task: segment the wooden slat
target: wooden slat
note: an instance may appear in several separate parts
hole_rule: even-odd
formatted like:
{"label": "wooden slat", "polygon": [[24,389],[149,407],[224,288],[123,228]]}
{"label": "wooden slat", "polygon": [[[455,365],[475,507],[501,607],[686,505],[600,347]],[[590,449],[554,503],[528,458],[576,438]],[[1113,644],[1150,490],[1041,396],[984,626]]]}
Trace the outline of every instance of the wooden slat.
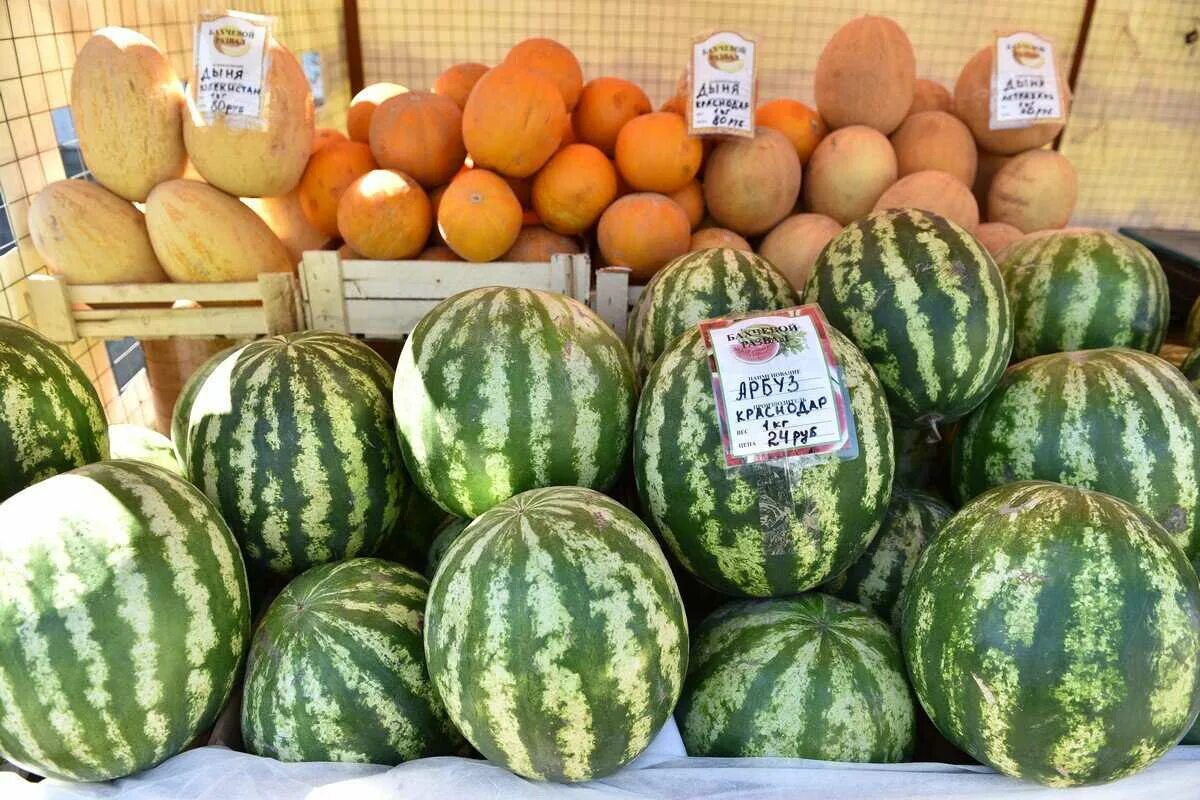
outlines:
{"label": "wooden slat", "polygon": [[630,308],[628,300],[629,293],[628,284],[630,269],[622,267],[606,267],[597,271],[595,299],[593,307],[597,314],[609,324],[619,336],[624,337]]}
{"label": "wooden slat", "polygon": [[385,298],[394,299],[443,299],[459,292],[486,286],[500,285],[556,291],[566,291],[569,264],[494,262],[482,265],[419,261],[374,261],[348,260],[341,263],[347,299]]}
{"label": "wooden slat", "polygon": [[350,332],[347,321],[347,311],[344,293],[342,267],[338,254],[334,251],[306,251],[301,262],[301,283],[306,309],[306,323],[308,328],[346,333]]}
{"label": "wooden slat", "polygon": [[264,330],[271,335],[293,332],[299,329],[300,322],[295,313],[295,286],[293,276],[289,273],[267,273],[259,276],[259,290],[263,299]]}
{"label": "wooden slat", "polygon": [[259,282],[177,284],[173,283],[121,284],[113,285],[71,285],[68,290],[71,302],[93,304],[173,303],[178,300],[191,300],[199,303],[214,302],[259,301],[262,297]]}
{"label": "wooden slat", "polygon": [[571,286],[570,293],[576,299],[586,304],[590,296],[591,282],[591,266],[589,257],[586,253],[570,254],[571,278]]}
{"label": "wooden slat", "polygon": [[80,337],[108,339],[128,337],[153,338],[172,336],[228,336],[232,337],[253,336],[266,333],[264,316],[261,308],[247,307],[243,308],[213,308],[164,310],[130,309],[104,309],[75,312],[77,333]]}
{"label": "wooden slat", "polygon": [[35,325],[41,333],[53,341],[61,343],[73,342],[80,337],[71,310],[67,284],[59,277],[44,275],[31,275],[27,281],[30,309]]}
{"label": "wooden slat", "polygon": [[628,288],[628,299],[629,307],[632,308],[637,302],[646,287],[638,285],[639,286],[630,285]]}
{"label": "wooden slat", "polygon": [[350,330],[357,334],[379,338],[398,338],[409,333],[426,313],[442,301],[436,299],[422,300],[370,299],[372,300],[347,300],[346,305]]}

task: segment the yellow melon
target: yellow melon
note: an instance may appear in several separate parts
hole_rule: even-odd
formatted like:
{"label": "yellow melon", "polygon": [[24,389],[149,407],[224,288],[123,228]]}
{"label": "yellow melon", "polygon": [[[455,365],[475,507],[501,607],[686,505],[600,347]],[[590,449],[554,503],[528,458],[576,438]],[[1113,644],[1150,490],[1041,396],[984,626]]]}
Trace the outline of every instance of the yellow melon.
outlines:
{"label": "yellow melon", "polygon": [[795,148],[790,140],[776,129],[760,126],[753,139],[732,139],[721,143],[713,151],[706,165],[703,184],[705,205],[710,215],[722,226],[745,236],[757,235],[770,229],[794,209],[801,187],[801,165]]}
{"label": "yellow melon", "polygon": [[979,208],[969,188],[954,176],[938,170],[925,170],[902,177],[882,194],[874,206],[875,210],[899,208],[916,208],[932,212],[949,219],[968,231],[973,231],[979,222]]}
{"label": "yellow melon", "polygon": [[1048,229],[1062,228],[1067,224],[1074,209],[1078,188],[1076,171],[1068,159],[1059,152],[1048,150],[1032,150],[1013,157],[996,172],[989,187],[987,203],[987,221],[1008,223],[1026,233]]}
{"label": "yellow melon", "polygon": [[798,292],[803,292],[815,261],[826,244],[842,230],[842,225],[832,218],[821,214],[803,213],[790,216],[781,222],[765,236],[759,247],[758,253],[779,269]]}
{"label": "yellow melon", "polygon": [[951,174],[968,187],[972,187],[977,167],[977,155],[975,143],[970,131],[962,122],[952,115],[943,111],[925,111],[910,115],[892,135],[891,139],[898,165],[898,173],[901,177],[924,170],[938,170]]}
{"label": "yellow melon", "polygon": [[804,182],[805,205],[810,211],[828,216],[845,225],[869,213],[882,193],[897,180],[898,169],[895,153],[887,137],[873,128],[858,125],[836,130],[820,142],[809,162]]}
{"label": "yellow melon", "polygon": [[979,224],[974,232],[975,236],[994,258],[998,260],[1002,251],[1012,243],[1022,238],[1024,234],[1017,228],[1009,224],[1001,222],[987,222]]}
{"label": "yellow melon", "polygon": [[913,101],[908,113],[909,116],[926,111],[940,111],[952,113],[954,105],[952,96],[949,90],[940,84],[928,79],[917,79],[915,83]]}
{"label": "yellow melon", "polygon": [[745,238],[732,231],[717,227],[711,227],[698,230],[692,234],[689,247],[689,252],[713,248],[723,248],[734,249],[749,252],[754,252],[752,248]]}
{"label": "yellow melon", "polygon": [[848,22],[837,31],[826,45],[817,63],[814,82],[816,102],[821,118],[833,129],[854,125],[866,125],[888,135],[903,121],[913,102],[915,78],[915,58],[910,41],[898,24],[886,17],[864,16]]}

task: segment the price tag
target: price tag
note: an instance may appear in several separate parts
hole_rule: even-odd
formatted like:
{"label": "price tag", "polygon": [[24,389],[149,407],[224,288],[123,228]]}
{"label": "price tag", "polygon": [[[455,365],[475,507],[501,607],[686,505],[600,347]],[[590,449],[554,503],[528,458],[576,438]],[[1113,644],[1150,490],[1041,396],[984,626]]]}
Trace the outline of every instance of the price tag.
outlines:
{"label": "price tag", "polygon": [[195,89],[195,111],[207,125],[218,118],[231,118],[236,125],[253,126],[260,124],[265,112],[265,84],[272,19],[264,16],[233,11],[219,13],[201,12],[196,29],[194,52],[196,82]]}
{"label": "price tag", "polygon": [[692,51],[688,115],[689,131],[691,135],[722,135],[753,138],[756,83],[756,48],[754,40],[731,31],[720,31],[694,40]]}
{"label": "price tag", "polygon": [[993,62],[992,84],[989,125],[992,130],[1028,127],[1041,122],[1064,121],[1063,105],[1052,45],[1050,41],[1030,32],[1019,32],[997,38]]}
{"label": "price tag", "polygon": [[312,93],[315,108],[323,107],[325,101],[323,81],[323,76],[321,55],[319,51],[311,50],[301,52],[301,63]]}
{"label": "price tag", "polygon": [[858,457],[858,446],[847,393],[838,363],[829,344],[825,320],[818,306],[810,305],[736,318],[704,321],[699,326],[709,353],[715,400],[727,467],[777,459],[835,454],[844,460]]}

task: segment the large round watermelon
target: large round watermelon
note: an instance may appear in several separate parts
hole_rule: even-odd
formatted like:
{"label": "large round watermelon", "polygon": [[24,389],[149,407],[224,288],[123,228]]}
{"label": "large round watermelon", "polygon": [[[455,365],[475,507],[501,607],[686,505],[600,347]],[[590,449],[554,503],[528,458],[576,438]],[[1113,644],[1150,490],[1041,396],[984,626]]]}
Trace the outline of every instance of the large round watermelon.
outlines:
{"label": "large round watermelon", "polygon": [[424,577],[403,566],[375,558],[358,558],[338,563],[318,565],[292,580],[272,603],[255,632],[248,655],[242,710],[242,735],[251,752],[283,761],[346,761],[393,765],[419,757],[451,754],[463,743],[432,688],[425,666],[422,631],[428,584]]}
{"label": "large round watermelon", "polygon": [[3,758],[41,775],[84,781],[107,780],[137,773],[178,753],[215,721],[237,675],[249,632],[249,604],[245,569],[236,542],[215,508],[193,485],[157,466],[121,460],[88,465],[37,483],[0,504],[0,751]]}
{"label": "large round watermelon", "polygon": [[990,490],[962,509],[927,548],[911,578],[902,607],[903,648],[915,692],[937,728],[959,748],[1008,775],[1055,786],[1103,783],[1134,773],[1152,763],[1180,740],[1200,711],[1200,583],[1182,551],[1158,524],[1130,505],[1111,496],[1046,482],[1019,482]]}
{"label": "large round watermelon", "polygon": [[608,775],[633,759],[646,747],[670,715],[678,699],[687,663],[688,635],[681,599],[665,557],[651,533],[633,513],[598,492],[580,487],[556,487],[526,491],[492,508],[472,522],[447,550],[430,588],[425,635],[429,674],[453,721],[480,754],[525,777],[576,782]]}
{"label": "large round watermelon", "polygon": [[626,341],[636,373],[643,376],[675,337],[702,320],[754,311],[771,310],[795,306],[799,300],[790,283],[770,262],[753,253],[727,248],[713,248],[688,253],[673,260],[652,277],[632,311],[627,328]]}
{"label": "large round watermelon", "polygon": [[922,552],[954,512],[945,502],[931,495],[898,487],[893,490],[886,515],[878,533],[862,556],[845,571],[826,584],[822,589],[838,597],[863,605],[895,626],[899,624],[898,600]]}
{"label": "large round watermelon", "polygon": [[851,224],[831,240],[817,260],[805,292],[805,302],[818,302],[828,320],[860,348],[884,385],[896,423],[912,427],[936,427],[964,416],[988,396],[1008,362],[1012,347],[1012,321],[1001,275],[990,255],[964,228],[935,214],[910,208],[876,212]]}
{"label": "large round watermelon", "polygon": [[431,544],[427,553],[424,573],[427,578],[432,580],[441,562],[452,543],[459,537],[471,521],[464,518],[450,517],[439,530],[438,534]]}
{"label": "large round watermelon", "polygon": [[1131,239],[1102,230],[1072,229],[1044,233],[1017,241],[1006,249],[1000,265],[1014,321],[1013,361],[1017,361],[1042,354],[1108,347],[1125,347],[1155,353],[1162,344],[1169,320],[1169,299],[1166,278],[1160,265],[1151,252]]}
{"label": "large round watermelon", "polygon": [[58,346],[31,328],[0,316],[0,501],[45,478],[107,457],[109,448],[104,409],[94,388],[81,368]]}
{"label": "large round watermelon", "polygon": [[761,597],[796,593],[815,586],[854,563],[875,535],[885,512],[893,478],[893,440],[886,402],[880,383],[858,350],[841,334],[829,327],[832,346],[849,391],[859,450],[857,458],[804,465],[790,459],[752,463],[731,469],[726,466],[705,344],[696,328],[678,337],[650,370],[640,400],[634,435],[634,475],[643,506],[681,564],[706,584],[726,594]]}
{"label": "large round watermelon", "polygon": [[184,473],[171,440],[154,430],[140,425],[130,424],[115,424],[109,426],[110,457],[114,459],[128,459],[156,465],[182,476]]}
{"label": "large round watermelon", "polygon": [[1194,388],[1200,389],[1200,346],[1190,351],[1178,368],[1192,384]]}
{"label": "large round watermelon", "polygon": [[815,592],[794,597],[727,603],[705,620],[694,640],[685,688],[675,715],[689,756],[749,757],[770,756],[858,762],[894,762],[907,760],[913,753],[915,729],[914,706],[896,636],[884,622],[858,605]]}
{"label": "large round watermelon", "polygon": [[463,292],[440,303],[419,322],[405,344],[395,379],[394,403],[406,464],[419,487],[452,515],[473,518],[498,503],[527,489],[557,485],[579,485],[603,490],[613,485],[626,459],[635,398],[635,383],[629,359],[618,337],[595,313],[571,297],[533,290],[492,287]]}
{"label": "large round watermelon", "polygon": [[395,524],[409,483],[402,464],[389,397],[392,371],[380,357],[352,337],[330,332],[304,332],[264,338],[243,347],[223,358],[204,381],[192,405],[188,429],[187,473],[217,504],[239,540],[251,566],[278,574],[293,574],[320,563],[373,553]]}
{"label": "large round watermelon", "polygon": [[171,429],[171,439],[180,463],[186,465],[188,461],[187,454],[188,427],[191,419],[191,408],[199,391],[208,375],[229,355],[239,348],[235,345],[225,349],[211,356],[190,375],[181,388],[172,410]]}
{"label": "large round watermelon", "polygon": [[1145,511],[1167,530],[1193,559],[1200,559],[1200,398],[1176,368],[1152,355],[1132,350],[1112,348],[1041,356],[1014,365],[1005,374],[993,395],[963,424],[952,451],[952,479],[960,501],[966,501],[990,487],[1025,479],[1047,480],[1099,491],[1122,498]]}

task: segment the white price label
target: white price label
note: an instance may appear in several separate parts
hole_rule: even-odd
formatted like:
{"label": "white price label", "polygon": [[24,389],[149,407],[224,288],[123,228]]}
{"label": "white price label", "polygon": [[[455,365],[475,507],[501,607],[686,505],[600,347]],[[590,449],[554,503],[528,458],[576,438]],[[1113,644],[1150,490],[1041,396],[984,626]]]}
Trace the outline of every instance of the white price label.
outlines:
{"label": "white price label", "polygon": [[853,458],[858,450],[849,416],[848,398],[826,333],[824,320],[817,305],[794,308],[735,319],[710,320],[700,324],[710,355],[714,392],[728,467],[748,462],[843,451],[842,458]]}
{"label": "white price label", "polygon": [[218,14],[202,13],[197,26],[194,53],[196,82],[195,89],[195,110],[207,124],[219,117],[239,118],[246,122],[259,121],[265,113],[264,100],[271,18],[232,10]]}
{"label": "white price label", "polygon": [[1019,32],[997,38],[994,52],[989,127],[994,130],[1027,127],[1042,122],[1063,120],[1063,101],[1051,42],[1031,32]]}
{"label": "white price label", "polygon": [[754,41],[735,32],[721,31],[693,41],[688,115],[689,133],[693,135],[716,134],[752,138],[754,134],[755,93],[756,89],[756,46]]}

